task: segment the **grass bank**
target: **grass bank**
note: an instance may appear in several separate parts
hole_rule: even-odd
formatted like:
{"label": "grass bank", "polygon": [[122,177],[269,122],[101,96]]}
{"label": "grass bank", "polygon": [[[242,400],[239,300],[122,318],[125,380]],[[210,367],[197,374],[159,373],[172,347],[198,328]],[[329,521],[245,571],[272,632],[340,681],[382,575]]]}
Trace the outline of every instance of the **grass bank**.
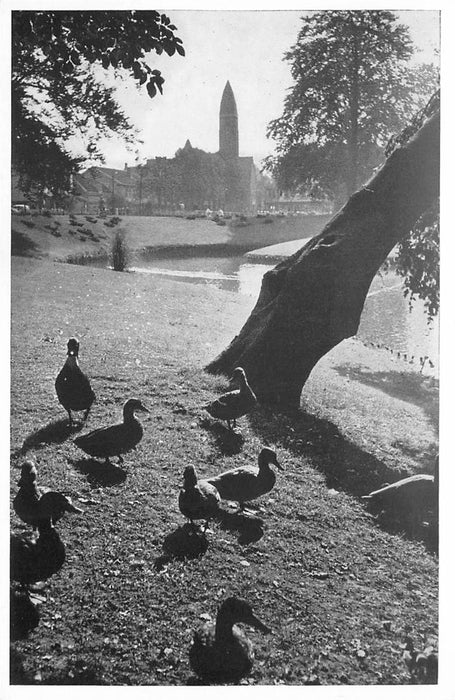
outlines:
{"label": "grass bank", "polygon": [[[276,414],[264,406],[240,421],[243,439],[233,442],[223,429],[205,415],[201,407],[226,387],[225,379],[208,376],[201,369],[237,332],[255,301],[219,289],[155,279],[152,275],[127,274],[22,258],[12,258],[11,499],[17,491],[18,468],[25,455],[36,458],[40,484],[69,493],[85,514],[65,518],[57,527],[67,547],[67,562],[48,583],[38,628],[12,645],[12,682],[24,684],[178,685],[194,684],[187,658],[193,629],[229,595],[236,594],[250,600],[256,613],[274,632],[268,638],[252,632],[257,660],[247,684],[395,685],[413,682],[401,658],[403,641],[409,634],[418,649],[437,640],[438,559],[424,529],[414,538],[372,520],[358,496],[402,475],[430,469],[437,446],[437,384],[386,354],[350,339],[321,360],[304,389],[302,412],[297,415]],[[201,477],[256,460],[261,445],[273,445],[286,471],[279,475],[275,489],[257,503],[264,528],[252,533],[242,518],[229,513],[208,531],[206,552],[199,557],[183,556],[180,548],[183,520],[176,503],[184,467],[193,463]],[[81,339],[81,365],[90,375],[97,398],[86,428],[91,429],[117,419],[124,401],[133,395],[142,399],[151,411],[143,421],[145,435],[137,450],[126,457],[127,469],[103,469],[77,450],[65,426],[66,417],[54,394],[54,379],[64,360],[67,337],[74,334]],[[18,533],[26,528],[12,512],[12,529]]]}
{"label": "grass bank", "polygon": [[48,258],[61,261],[89,256],[104,256],[110,252],[112,238],[117,230],[122,230],[125,234],[128,245],[133,252],[151,248],[159,254],[174,254],[187,252],[205,254],[208,249],[218,249],[222,254],[237,251],[244,252],[258,247],[305,236],[314,236],[327,220],[328,216],[284,217],[274,217],[270,225],[264,225],[262,218],[250,217],[244,226],[220,226],[210,220],[200,219],[194,220],[177,217],[159,217],[131,216],[102,218],[90,215],[46,215],[12,215],[12,255]]}

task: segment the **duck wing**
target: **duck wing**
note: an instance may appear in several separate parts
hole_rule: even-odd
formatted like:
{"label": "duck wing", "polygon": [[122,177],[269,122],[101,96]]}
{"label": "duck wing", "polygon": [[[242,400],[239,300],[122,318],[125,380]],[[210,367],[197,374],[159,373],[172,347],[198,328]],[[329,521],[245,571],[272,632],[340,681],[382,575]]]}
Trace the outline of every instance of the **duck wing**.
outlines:
{"label": "duck wing", "polygon": [[375,505],[381,505],[385,507],[406,507],[427,500],[429,506],[431,503],[431,498],[435,491],[434,484],[434,477],[431,475],[421,474],[417,474],[398,481],[372,492],[364,498],[371,501]]}
{"label": "duck wing", "polygon": [[227,420],[234,417],[234,416],[239,410],[240,390],[234,390],[223,395],[208,405],[206,409],[212,417],[223,420]]}
{"label": "duck wing", "polygon": [[139,421],[135,420],[128,423],[120,423],[107,427],[97,429],[74,439],[74,443],[89,455],[97,457],[105,457],[116,456],[124,453],[134,448],[142,438],[143,434],[143,430]]}
{"label": "duck wing", "polygon": [[207,479],[208,483],[215,487],[219,493],[220,497],[225,500],[231,500],[241,502],[252,500],[262,493],[258,482],[259,468],[251,466],[240,467],[224,472],[217,476]]}
{"label": "duck wing", "polygon": [[179,496],[179,506],[180,510],[184,516],[193,520],[202,519],[207,519],[216,515],[218,511],[220,501],[220,497],[215,487],[206,482],[199,481],[194,487],[187,489],[181,489]]}
{"label": "duck wing", "polygon": [[56,378],[55,387],[58,398],[65,409],[76,410],[84,410],[88,409],[96,398],[88,378],[78,367],[69,367],[65,365]]}
{"label": "duck wing", "polygon": [[24,522],[33,526],[39,519],[39,503],[41,495],[39,490],[35,485],[31,488],[27,488],[21,487],[13,500],[13,508],[19,518]]}

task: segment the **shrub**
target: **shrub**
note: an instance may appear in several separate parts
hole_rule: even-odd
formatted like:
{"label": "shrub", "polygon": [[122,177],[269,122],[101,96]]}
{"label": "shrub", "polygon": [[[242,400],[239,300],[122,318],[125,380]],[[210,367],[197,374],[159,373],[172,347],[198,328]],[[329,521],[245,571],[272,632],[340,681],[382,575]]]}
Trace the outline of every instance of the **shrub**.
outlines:
{"label": "shrub", "polygon": [[125,233],[121,230],[117,230],[112,238],[111,249],[111,260],[112,266],[115,271],[125,271],[128,265],[129,257],[129,251],[127,246]]}

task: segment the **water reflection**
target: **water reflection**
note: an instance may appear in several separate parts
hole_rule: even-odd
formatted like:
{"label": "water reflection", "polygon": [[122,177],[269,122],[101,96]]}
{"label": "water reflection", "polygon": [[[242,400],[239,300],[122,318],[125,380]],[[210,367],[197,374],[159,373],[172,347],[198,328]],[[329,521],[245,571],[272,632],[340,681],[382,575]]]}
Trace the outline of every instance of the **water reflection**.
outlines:
{"label": "water reflection", "polygon": [[213,285],[221,289],[253,297],[257,297],[260,290],[263,275],[275,265],[244,263],[244,258],[215,258],[160,260],[158,265],[150,265],[146,267],[138,266],[131,267],[133,271],[147,273],[196,284],[208,284]]}

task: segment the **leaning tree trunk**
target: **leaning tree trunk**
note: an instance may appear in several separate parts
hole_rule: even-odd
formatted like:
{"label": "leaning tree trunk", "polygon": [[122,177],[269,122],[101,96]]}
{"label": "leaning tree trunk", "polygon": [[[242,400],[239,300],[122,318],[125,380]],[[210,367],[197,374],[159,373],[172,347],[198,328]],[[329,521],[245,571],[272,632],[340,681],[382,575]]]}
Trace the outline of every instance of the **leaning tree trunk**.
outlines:
{"label": "leaning tree trunk", "polygon": [[230,373],[236,365],[243,367],[253,388],[261,401],[288,407],[298,407],[302,388],[318,360],[341,341],[356,334],[365,299],[372,280],[394,245],[409,232],[416,221],[439,194],[439,111],[425,122],[414,137],[404,146],[395,150],[368,184],[353,195],[322,231],[292,256],[265,274],[257,303],[246,323],[231,343],[206,369],[212,373]]}

